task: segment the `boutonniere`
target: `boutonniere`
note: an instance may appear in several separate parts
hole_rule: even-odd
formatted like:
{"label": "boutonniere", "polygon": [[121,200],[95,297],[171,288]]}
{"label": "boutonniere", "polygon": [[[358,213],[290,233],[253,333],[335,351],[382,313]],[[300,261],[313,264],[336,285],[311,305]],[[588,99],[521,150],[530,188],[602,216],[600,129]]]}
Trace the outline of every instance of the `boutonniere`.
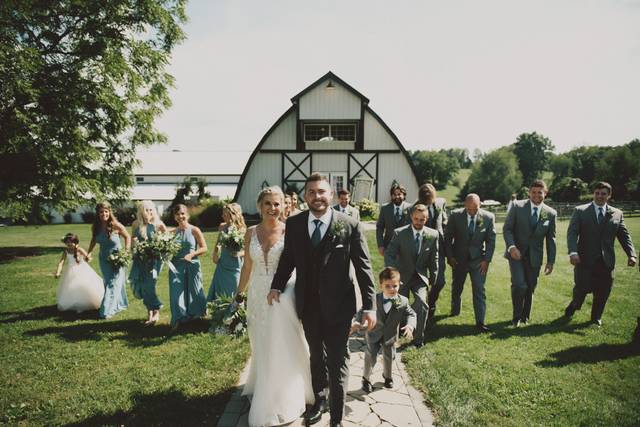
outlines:
{"label": "boutonniere", "polygon": [[479,228],[483,226],[484,224],[484,218],[483,218],[478,215],[477,214],[476,221],[476,228]]}
{"label": "boutonniere", "polygon": [[612,208],[609,206],[607,206],[606,215],[608,216],[612,216],[614,212]]}
{"label": "boutonniere", "polygon": [[425,233],[423,233],[422,237],[423,243],[429,242],[428,241],[433,239],[434,237],[431,236]]}
{"label": "boutonniere", "polygon": [[338,220],[337,221],[333,221],[331,227],[330,232],[332,236],[337,237],[342,236],[344,233],[346,229],[346,225],[344,221]]}
{"label": "boutonniere", "polygon": [[391,302],[393,308],[398,309],[401,307],[401,301],[399,297],[398,296],[391,298],[385,298],[383,295],[383,304],[387,302]]}
{"label": "boutonniere", "polygon": [[548,219],[548,215],[546,211],[542,210],[541,211],[539,218],[539,222],[543,222]]}

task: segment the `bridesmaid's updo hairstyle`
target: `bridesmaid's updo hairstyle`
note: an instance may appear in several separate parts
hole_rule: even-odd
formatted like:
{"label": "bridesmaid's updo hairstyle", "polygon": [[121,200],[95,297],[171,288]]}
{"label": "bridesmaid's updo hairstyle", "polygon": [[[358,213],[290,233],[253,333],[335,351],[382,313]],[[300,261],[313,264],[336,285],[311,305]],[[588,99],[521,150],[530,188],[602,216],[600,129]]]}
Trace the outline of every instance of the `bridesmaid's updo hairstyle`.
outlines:
{"label": "bridesmaid's updo hairstyle", "polygon": [[61,240],[64,244],[71,243],[75,244],[74,251],[74,257],[77,263],[79,260],[77,245],[79,244],[79,239],[77,235],[72,233],[67,233]]}
{"label": "bridesmaid's updo hairstyle", "polygon": [[112,207],[109,202],[105,201],[97,203],[95,210],[96,217],[93,225],[92,226],[92,237],[95,238],[100,231],[101,221],[99,215],[100,210],[108,210],[110,215],[107,221],[106,227],[107,235],[110,236],[113,231],[114,225],[118,223],[118,222],[113,213]]}
{"label": "bridesmaid's updo hairstyle", "polygon": [[261,207],[263,199],[268,195],[274,195],[280,198],[281,205],[284,205],[284,194],[282,190],[279,186],[270,186],[262,189],[258,195],[256,205],[259,213],[261,211]]}

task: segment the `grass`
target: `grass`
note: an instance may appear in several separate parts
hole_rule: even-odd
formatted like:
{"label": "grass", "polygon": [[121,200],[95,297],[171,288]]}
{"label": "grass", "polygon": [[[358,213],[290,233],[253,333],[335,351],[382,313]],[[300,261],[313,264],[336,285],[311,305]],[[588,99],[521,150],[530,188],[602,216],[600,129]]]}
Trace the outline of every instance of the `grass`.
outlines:
{"label": "grass", "polygon": [[[447,270],[447,285],[440,297],[436,324],[428,332],[427,345],[418,351],[408,350],[402,355],[414,385],[420,389],[435,413],[439,426],[553,426],[579,425],[626,426],[640,425],[640,348],[629,343],[636,324],[636,317],[640,315],[640,291],[637,268],[626,267],[626,256],[617,245],[617,267],[614,287],[603,317],[604,326],[599,329],[589,324],[591,296],[568,324],[562,318],[563,310],[571,298],[573,275],[566,254],[566,221],[558,225],[558,258],[553,275],[541,277],[535,296],[532,324],[515,330],[508,328],[511,317],[510,279],[507,261],[502,257],[504,242],[500,233],[487,281],[487,322],[493,333],[478,336],[475,331],[469,280],[465,285],[462,314],[458,317],[448,317],[450,300],[450,269]],[[640,220],[633,218],[627,224],[637,243],[640,238]]]}
{"label": "grass", "polygon": [[[90,238],[88,225],[55,225],[42,227],[0,227],[0,366],[0,423],[14,425],[172,425],[215,424],[249,355],[249,343],[210,335],[205,321],[175,335],[168,333],[168,307],[163,310],[161,324],[149,329],[141,324],[147,313],[141,302],[130,297],[130,308],[109,321],[96,321],[96,313],[81,315],[58,313],[55,306],[56,279],[51,277],[62,248],[58,241],[65,232],[77,232],[85,248]],[[640,352],[628,343],[635,324],[640,296],[637,269],[623,267],[626,258],[619,249],[615,286],[604,315],[601,330],[588,325],[590,299],[567,325],[559,319],[571,293],[572,274],[566,258],[565,234],[567,222],[559,223],[558,262],[553,275],[541,278],[535,298],[532,325],[515,330],[507,329],[511,309],[508,266],[501,254],[505,247],[500,235],[487,283],[488,321],[492,334],[475,335],[469,282],[464,289],[462,316],[447,318],[450,295],[450,273],[439,303],[438,323],[428,332],[428,344],[420,350],[406,350],[403,355],[414,385],[422,390],[440,425],[482,426],[487,425],[640,425]],[[375,233],[368,232],[374,270],[378,272],[384,264],[375,251]],[[213,274],[213,265],[207,255],[202,260],[206,288]],[[160,278],[160,297],[168,305],[166,270]],[[627,220],[633,236],[640,240],[640,219]],[[215,233],[204,233],[210,245]],[[95,259],[92,267],[99,270]]]}
{"label": "grass", "polygon": [[[42,227],[9,227],[0,229],[0,342],[3,350],[0,354],[0,381],[3,391],[0,397],[0,424],[49,425],[73,424],[92,425],[172,425],[215,424],[248,357],[249,347],[246,339],[235,341],[225,337],[214,337],[208,333],[208,322],[202,321],[175,335],[169,332],[168,290],[166,269],[160,277],[159,293],[165,305],[160,325],[145,328],[141,323],[146,317],[146,307],[129,292],[130,308],[107,321],[98,321],[96,312],[78,315],[58,312],[55,305],[55,292],[57,281],[52,275],[62,250],[59,240],[68,231],[79,234],[81,244],[86,248],[90,239],[89,225],[54,225]],[[202,259],[206,290],[212,277],[213,265],[208,256]],[[207,242],[213,242],[214,233],[205,233]],[[97,257],[93,258],[92,267],[98,272]]]}
{"label": "grass", "polygon": [[438,191],[438,197],[444,197],[447,201],[447,206],[452,205],[457,199],[459,193],[461,189],[465,184],[469,177],[471,173],[471,169],[460,169],[457,173],[453,180],[457,180],[459,186],[455,186],[451,184],[446,187],[445,189]]}

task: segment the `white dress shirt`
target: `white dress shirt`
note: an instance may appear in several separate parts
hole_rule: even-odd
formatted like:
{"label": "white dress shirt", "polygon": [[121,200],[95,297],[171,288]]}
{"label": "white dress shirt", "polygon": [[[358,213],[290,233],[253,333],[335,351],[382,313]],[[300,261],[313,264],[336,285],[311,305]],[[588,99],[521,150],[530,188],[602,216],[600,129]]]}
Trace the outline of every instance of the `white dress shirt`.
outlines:
{"label": "white dress shirt", "polygon": [[314,220],[318,219],[322,222],[319,226],[320,230],[320,238],[322,239],[328,229],[328,227],[331,222],[332,215],[333,209],[327,209],[327,212],[319,218],[316,218],[310,211],[308,217],[308,228],[309,236],[311,237],[316,227]]}

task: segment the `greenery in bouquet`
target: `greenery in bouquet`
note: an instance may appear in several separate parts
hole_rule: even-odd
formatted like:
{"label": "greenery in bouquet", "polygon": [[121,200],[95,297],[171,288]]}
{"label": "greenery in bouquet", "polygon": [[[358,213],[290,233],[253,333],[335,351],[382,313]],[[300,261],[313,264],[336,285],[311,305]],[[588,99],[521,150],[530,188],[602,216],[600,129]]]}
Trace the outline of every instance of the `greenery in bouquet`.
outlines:
{"label": "greenery in bouquet", "polygon": [[210,331],[217,335],[225,335],[232,336],[237,338],[245,336],[247,332],[247,318],[245,304],[236,302],[233,297],[221,297],[208,304],[211,315],[211,326]]}
{"label": "greenery in bouquet", "polygon": [[134,255],[141,260],[144,264],[152,265],[155,260],[161,260],[167,262],[181,250],[181,243],[177,241],[173,233],[165,232],[164,233],[155,233],[152,238],[142,241],[137,242],[134,248]]}
{"label": "greenery in bouquet", "polygon": [[242,232],[236,227],[232,225],[225,231],[221,232],[220,239],[220,244],[231,252],[237,252],[242,250],[244,246],[244,236]]}
{"label": "greenery in bouquet", "polygon": [[111,265],[113,269],[118,270],[121,268],[128,266],[131,262],[131,255],[127,250],[121,249],[113,252],[108,256],[108,261]]}

